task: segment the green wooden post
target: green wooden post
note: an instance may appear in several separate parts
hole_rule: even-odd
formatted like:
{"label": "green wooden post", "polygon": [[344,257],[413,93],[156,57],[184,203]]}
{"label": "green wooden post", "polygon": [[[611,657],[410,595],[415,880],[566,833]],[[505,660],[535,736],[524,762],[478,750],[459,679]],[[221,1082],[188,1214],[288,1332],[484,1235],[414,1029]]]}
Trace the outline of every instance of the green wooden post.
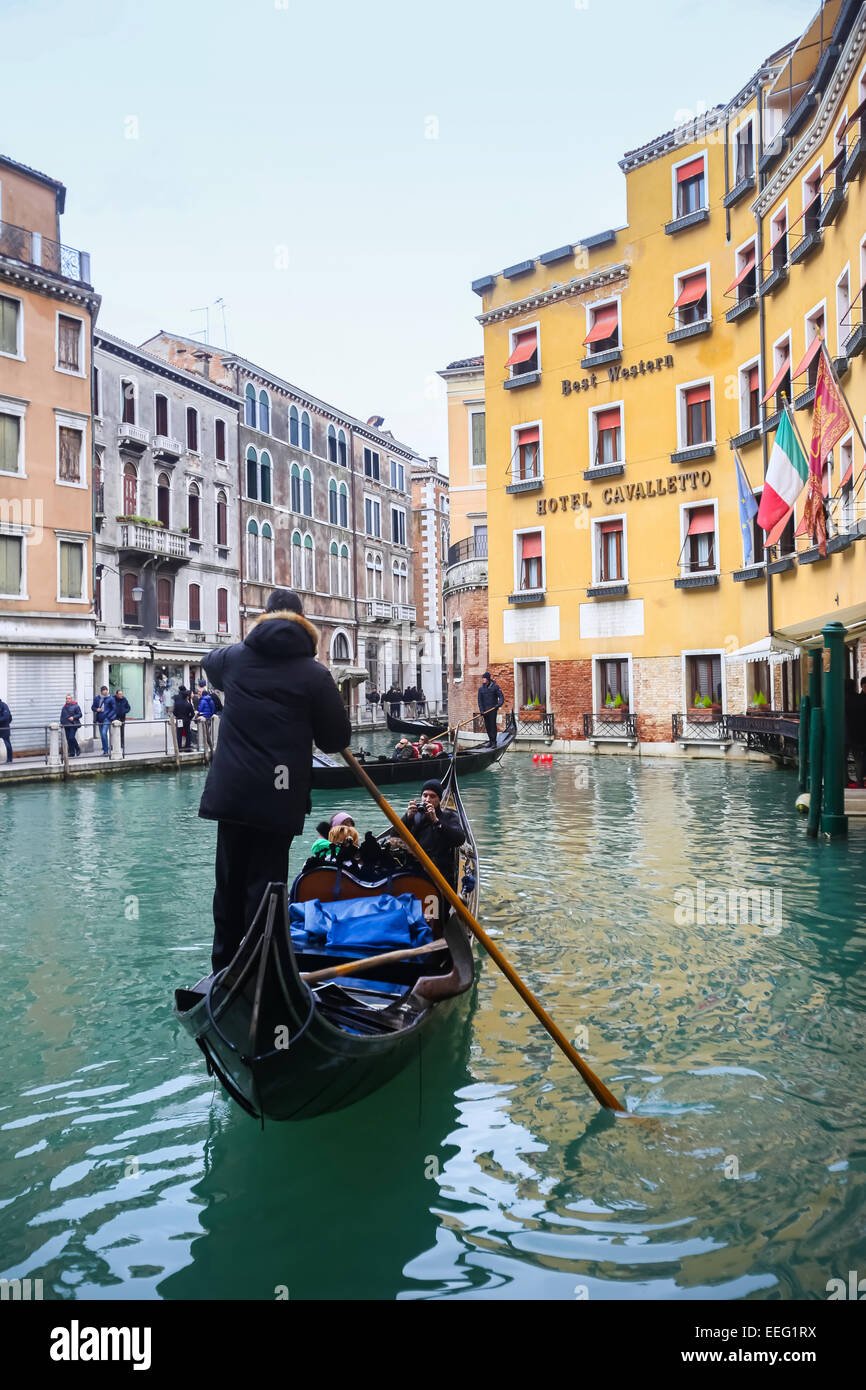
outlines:
{"label": "green wooden post", "polygon": [[823,664],[824,750],[821,832],[830,837],[847,836],[848,822],[844,810],[844,791],[846,779],[845,706],[845,627],[840,623],[832,622],[822,630],[827,657]]}
{"label": "green wooden post", "polygon": [[809,777],[809,726],[811,707],[809,695],[805,695],[801,698],[799,712],[798,776],[798,789],[800,793],[807,791]]}
{"label": "green wooden post", "polygon": [[823,747],[823,711],[820,706],[811,710],[810,725],[810,739],[809,760],[811,772],[810,783],[810,799],[808,811],[807,830],[810,837],[817,837],[820,819],[822,787]]}
{"label": "green wooden post", "polygon": [[821,647],[811,650],[811,655],[809,675],[809,688],[808,692],[811,708],[814,710],[822,705],[822,661],[823,653]]}

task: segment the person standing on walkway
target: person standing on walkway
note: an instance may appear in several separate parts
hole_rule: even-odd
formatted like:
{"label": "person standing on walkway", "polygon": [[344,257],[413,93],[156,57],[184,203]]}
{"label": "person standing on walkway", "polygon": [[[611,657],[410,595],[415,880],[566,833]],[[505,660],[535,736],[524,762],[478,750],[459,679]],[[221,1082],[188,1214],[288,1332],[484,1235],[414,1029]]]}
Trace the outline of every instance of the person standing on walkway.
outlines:
{"label": "person standing on walkway", "polygon": [[121,746],[122,752],[125,756],[125,725],[127,717],[131,709],[130,703],[123,694],[123,690],[119,689],[115,691],[115,703],[114,720],[120,722],[121,726]]}
{"label": "person standing on walkway", "polygon": [[9,706],[0,697],[0,741],[5,745],[6,753],[6,762],[10,764],[13,760],[13,754],[11,742],[11,730],[12,716]]}
{"label": "person standing on walkway", "polygon": [[218,821],[215,869],[213,971],[228,967],[253,920],[270,882],[286,882],[291,839],[302,832],[305,818],[311,808],[310,794],[313,742],[324,752],[336,752],[350,744],[351,726],[343,699],[328,669],[316,660],[319,632],[304,615],[300,598],[293,590],[274,589],[263,612],[242,642],[210,652],[201,662],[212,685],[224,693],[225,702],[218,741],[201,800],[199,816]]}
{"label": "person standing on walkway", "polygon": [[187,689],[182,685],[174,699],[173,708],[173,715],[178,733],[178,748],[182,751],[190,751],[190,728],[194,715],[194,711]]}
{"label": "person standing on walkway", "polygon": [[216,710],[212,695],[206,689],[200,692],[197,709],[197,721],[202,732],[202,748],[207,753],[213,753],[213,720]]}
{"label": "person standing on walkway", "polygon": [[77,733],[83,718],[82,712],[73,695],[67,695],[60,717],[60,723],[65,733],[67,744],[68,754],[70,758],[82,755],[77,740]]}
{"label": "person standing on walkway", "polygon": [[107,686],[102,686],[99,694],[94,699],[91,706],[91,710],[94,715],[101,739],[103,756],[109,756],[110,752],[109,743],[109,735],[110,725],[114,717],[115,705],[114,699],[110,694]]}
{"label": "person standing on walkway", "polygon": [[483,717],[487,733],[488,742],[491,747],[495,746],[497,737],[497,711],[504,703],[504,695],[497,683],[493,681],[491,673],[487,671],[483,674],[482,683],[478,692],[478,707]]}

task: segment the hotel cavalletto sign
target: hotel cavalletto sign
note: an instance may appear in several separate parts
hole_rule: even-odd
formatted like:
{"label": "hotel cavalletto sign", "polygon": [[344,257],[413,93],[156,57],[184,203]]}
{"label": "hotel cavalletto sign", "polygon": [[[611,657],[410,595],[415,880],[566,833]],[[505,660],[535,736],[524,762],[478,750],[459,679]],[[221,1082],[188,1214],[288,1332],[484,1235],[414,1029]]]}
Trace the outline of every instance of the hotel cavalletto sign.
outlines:
{"label": "hotel cavalletto sign", "polygon": [[[604,506],[617,505],[622,503],[697,490],[698,486],[709,487],[711,483],[711,470],[703,469],[683,472],[640,482],[605,487],[602,492],[602,502]],[[553,514],[559,511],[580,511],[592,508],[592,501],[587,491],[537,499],[537,514],[542,515]]]}

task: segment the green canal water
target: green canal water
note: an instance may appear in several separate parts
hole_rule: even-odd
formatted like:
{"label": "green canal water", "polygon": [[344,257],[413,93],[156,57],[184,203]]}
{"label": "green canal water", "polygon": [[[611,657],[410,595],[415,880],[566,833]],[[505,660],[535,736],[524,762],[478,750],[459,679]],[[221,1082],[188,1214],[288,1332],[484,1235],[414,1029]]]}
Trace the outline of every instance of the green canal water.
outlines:
{"label": "green canal water", "polygon": [[[600,1075],[639,1119],[601,1115],[590,1095],[489,962],[456,1025],[381,1093],[342,1113],[304,1124],[260,1127],[215,1090],[197,1051],[172,1018],[172,989],[199,977],[208,962],[214,826],[198,820],[199,770],[0,790],[3,860],[0,912],[2,1071],[0,1086],[0,1275],[42,1278],[46,1298],[305,1298],[758,1299],[825,1298],[828,1279],[866,1270],[866,830],[834,846],[810,843],[793,809],[794,777],[764,766],[558,756],[548,768],[512,751],[500,769],[465,781],[464,794],[482,855],[482,920]],[[734,887],[777,891],[762,921],[715,921],[714,893]],[[382,823],[371,803],[357,793],[316,798],[313,820],[344,805],[374,829]]]}

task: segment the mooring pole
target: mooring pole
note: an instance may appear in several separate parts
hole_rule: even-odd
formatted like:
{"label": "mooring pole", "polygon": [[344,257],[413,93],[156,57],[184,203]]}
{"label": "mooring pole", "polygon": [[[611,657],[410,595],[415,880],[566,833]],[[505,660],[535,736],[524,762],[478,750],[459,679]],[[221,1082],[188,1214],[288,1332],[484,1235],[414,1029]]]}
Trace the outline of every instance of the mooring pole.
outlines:
{"label": "mooring pole", "polygon": [[810,837],[817,838],[821,812],[823,752],[823,710],[820,706],[811,710],[810,725],[810,747],[809,752],[810,774],[810,796],[808,812],[807,831]]}
{"label": "mooring pole", "polygon": [[822,802],[821,833],[830,837],[847,836],[848,821],[844,811],[844,791],[846,780],[845,699],[845,628],[840,622],[828,623],[822,632],[824,640],[823,680],[824,731],[823,797]]}
{"label": "mooring pole", "polygon": [[809,778],[809,730],[811,707],[811,702],[808,694],[801,697],[799,712],[798,772],[798,790],[801,794],[807,790]]}

